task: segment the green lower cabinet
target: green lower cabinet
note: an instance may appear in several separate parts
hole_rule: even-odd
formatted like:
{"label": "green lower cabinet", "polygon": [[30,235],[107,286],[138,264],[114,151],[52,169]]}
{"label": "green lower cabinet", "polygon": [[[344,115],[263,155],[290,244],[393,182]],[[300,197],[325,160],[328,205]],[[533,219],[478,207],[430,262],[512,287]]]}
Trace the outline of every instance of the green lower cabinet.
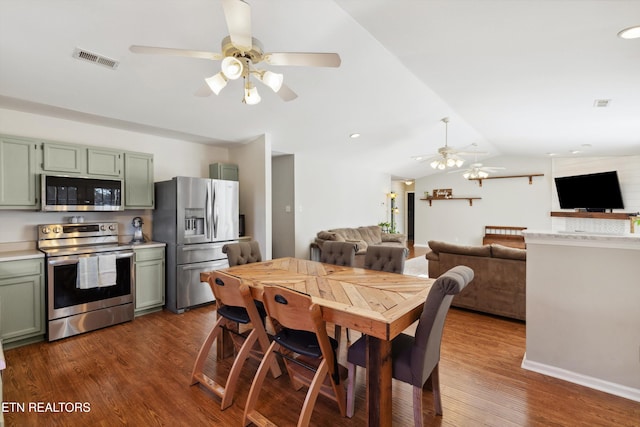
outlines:
{"label": "green lower cabinet", "polygon": [[164,247],[157,248],[140,248],[134,249],[135,255],[135,273],[136,277],[135,290],[135,315],[137,316],[160,310],[165,303],[165,262]]}
{"label": "green lower cabinet", "polygon": [[45,319],[44,265],[44,259],[27,259],[29,260],[8,261],[0,262],[0,336],[6,349],[29,343],[43,340],[46,332]]}

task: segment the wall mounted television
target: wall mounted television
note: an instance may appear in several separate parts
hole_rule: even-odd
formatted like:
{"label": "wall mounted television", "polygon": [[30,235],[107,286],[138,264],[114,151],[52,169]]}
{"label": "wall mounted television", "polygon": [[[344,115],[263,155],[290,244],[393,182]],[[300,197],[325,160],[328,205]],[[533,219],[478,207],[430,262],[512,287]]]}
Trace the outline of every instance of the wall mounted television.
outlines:
{"label": "wall mounted television", "polygon": [[616,170],[607,172],[561,177],[556,177],[555,182],[560,205],[561,209],[584,209],[589,212],[604,212],[608,210],[624,208],[618,177]]}

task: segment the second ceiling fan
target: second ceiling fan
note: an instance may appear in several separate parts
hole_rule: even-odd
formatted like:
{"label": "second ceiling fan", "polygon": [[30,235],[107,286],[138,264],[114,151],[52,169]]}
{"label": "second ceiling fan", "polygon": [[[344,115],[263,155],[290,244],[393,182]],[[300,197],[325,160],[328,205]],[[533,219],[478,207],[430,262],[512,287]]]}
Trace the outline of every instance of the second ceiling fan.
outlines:
{"label": "second ceiling fan", "polygon": [[251,20],[251,6],[244,1],[240,0],[222,0],[222,4],[229,35],[222,40],[220,53],[175,48],[134,45],[130,45],[130,51],[134,53],[167,55],[214,60],[221,60],[221,71],[212,76],[205,79],[206,85],[195,94],[199,96],[207,96],[214,92],[217,96],[227,84],[229,80],[244,79],[244,95],[243,102],[247,104],[257,104],[261,100],[256,88],[250,79],[252,77],[266,85],[279,95],[285,101],[290,101],[297,98],[297,94],[283,83],[284,78],[282,74],[268,70],[256,68],[256,64],[263,62],[270,65],[285,66],[340,67],[341,59],[337,53],[297,52],[279,52],[265,53],[262,45],[258,39],[252,37]]}

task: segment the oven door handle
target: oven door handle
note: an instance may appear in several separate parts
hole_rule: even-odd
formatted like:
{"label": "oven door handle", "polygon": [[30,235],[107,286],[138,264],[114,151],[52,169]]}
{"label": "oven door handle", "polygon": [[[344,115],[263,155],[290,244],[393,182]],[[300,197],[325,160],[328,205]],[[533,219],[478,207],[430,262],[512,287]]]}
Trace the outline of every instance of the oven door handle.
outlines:
{"label": "oven door handle", "polygon": [[129,258],[133,258],[135,252],[131,251],[121,251],[117,252],[106,252],[80,255],[60,256],[48,258],[47,263],[51,265],[77,264],[80,257],[96,257],[101,255],[114,254],[116,255],[116,259]]}

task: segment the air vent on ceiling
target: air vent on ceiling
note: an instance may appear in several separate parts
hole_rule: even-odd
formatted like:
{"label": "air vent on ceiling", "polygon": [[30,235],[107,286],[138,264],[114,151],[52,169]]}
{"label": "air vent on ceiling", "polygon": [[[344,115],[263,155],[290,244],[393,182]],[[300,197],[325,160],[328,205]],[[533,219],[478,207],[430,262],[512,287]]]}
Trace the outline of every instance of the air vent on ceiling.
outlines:
{"label": "air vent on ceiling", "polygon": [[77,59],[86,61],[101,65],[111,69],[115,69],[119,66],[119,62],[101,55],[82,49],[76,48],[74,51],[73,56]]}
{"label": "air vent on ceiling", "polygon": [[593,106],[598,108],[602,108],[607,107],[610,105],[611,101],[611,99],[596,99],[594,102]]}

